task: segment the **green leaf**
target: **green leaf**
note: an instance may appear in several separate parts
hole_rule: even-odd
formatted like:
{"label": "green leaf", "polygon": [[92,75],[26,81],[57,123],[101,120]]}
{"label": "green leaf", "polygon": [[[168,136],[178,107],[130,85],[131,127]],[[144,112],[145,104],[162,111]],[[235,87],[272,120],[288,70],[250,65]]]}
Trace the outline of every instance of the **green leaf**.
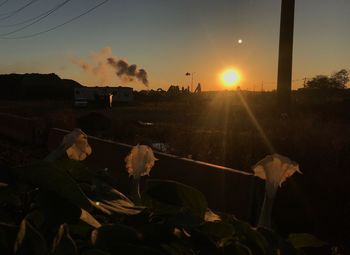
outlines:
{"label": "green leaf", "polygon": [[145,242],[158,244],[160,242],[167,242],[171,239],[174,238],[173,231],[174,229],[170,226],[166,224],[160,223],[155,223],[157,224],[151,223],[144,223],[140,228],[139,226],[139,231],[142,233],[143,239]]}
{"label": "green leaf", "polygon": [[64,224],[61,224],[58,231],[53,241],[52,250],[52,255],[76,255],[78,254],[78,250],[76,245],[74,241],[70,235],[68,225]]}
{"label": "green leaf", "polygon": [[327,243],[322,241],[318,239],[314,236],[310,234],[306,233],[293,233],[288,236],[288,240],[294,247],[298,249],[303,248],[309,247],[316,248],[321,247],[327,244]]}
{"label": "green leaf", "polygon": [[18,195],[13,187],[3,183],[0,183],[0,203],[9,203],[13,205],[19,205],[21,201],[19,195]]}
{"label": "green leaf", "polygon": [[91,236],[91,232],[95,229],[88,224],[82,221],[79,222],[75,224],[69,224],[69,226],[70,234],[76,238],[85,240],[89,240]]}
{"label": "green leaf", "polygon": [[205,222],[198,228],[196,229],[199,231],[208,238],[211,242],[215,244],[216,247],[220,247],[222,248],[226,246],[231,244],[235,239],[235,231],[232,225],[224,222]]}
{"label": "green leaf", "polygon": [[17,173],[24,177],[25,179],[33,185],[37,186],[44,191],[50,191],[55,193],[62,198],[67,200],[76,205],[88,211],[91,209],[91,205],[88,199],[82,191],[78,185],[66,171],[62,171],[59,167],[55,166],[55,162],[47,162],[43,161],[28,167],[18,168],[16,169]]}
{"label": "green leaf", "polygon": [[92,232],[91,236],[93,245],[94,245],[98,248],[103,249],[113,246],[115,242],[128,243],[135,243],[139,241],[141,237],[139,233],[134,229],[125,225],[117,224],[109,225],[104,225],[97,229]]}
{"label": "green leaf", "polygon": [[92,201],[92,205],[97,209],[109,215],[111,215],[115,213],[117,214],[128,215],[136,215],[140,213],[145,207],[136,206],[131,202],[126,201],[122,199],[117,199],[119,200],[106,201],[108,200],[96,201]]}
{"label": "green leaf", "polygon": [[146,185],[147,187],[145,191],[142,196],[144,203],[151,208],[156,209],[154,210],[161,209],[159,210],[165,209],[165,211],[173,207],[182,208],[187,208],[194,214],[203,219],[208,206],[205,198],[203,194],[199,191],[191,187],[174,181],[164,180],[149,180]]}
{"label": "green leaf", "polygon": [[128,243],[121,243],[117,241],[113,241],[115,242],[108,247],[108,251],[112,254],[125,255],[164,255],[164,252],[153,248],[141,245],[132,244]]}
{"label": "green leaf", "polygon": [[40,230],[45,229],[46,227],[47,220],[47,216],[43,211],[38,209],[34,209],[26,215],[26,219],[35,229]]}
{"label": "green leaf", "polygon": [[233,226],[227,223],[221,222],[206,222],[200,226],[199,229],[202,233],[204,233],[210,237],[220,240],[231,236],[235,233]]}
{"label": "green leaf", "polygon": [[93,250],[88,250],[84,251],[81,255],[109,255],[111,254],[104,251],[97,249],[91,249]]}
{"label": "green leaf", "polygon": [[281,237],[276,233],[273,231],[269,229],[263,228],[258,228],[258,232],[262,234],[264,236],[268,243],[269,251],[270,253],[278,251],[282,254],[294,255],[298,254],[298,251],[292,245],[292,244]]}
{"label": "green leaf", "polygon": [[39,207],[44,213],[45,217],[48,219],[51,224],[55,225],[59,225],[65,223],[73,223],[78,222],[81,214],[81,210],[80,207],[68,200],[61,197],[55,193],[50,191],[43,191],[41,190],[38,196],[37,203]]}
{"label": "green leaf", "polygon": [[0,250],[1,254],[12,254],[14,245],[18,231],[19,227],[18,226],[0,222]]}
{"label": "green leaf", "polygon": [[93,171],[91,171],[88,167],[83,164],[83,162],[69,159],[65,159],[63,160],[58,160],[54,162],[56,167],[62,170],[67,172],[72,178],[78,182],[91,183],[93,180],[95,175]]}
{"label": "green leaf", "polygon": [[170,255],[194,255],[199,254],[190,247],[186,246],[185,243],[177,241],[174,241],[174,242],[163,244],[161,244],[161,247]]}
{"label": "green leaf", "polygon": [[14,247],[14,252],[16,255],[20,254],[27,255],[25,254],[42,255],[46,255],[47,253],[47,249],[46,242],[43,236],[25,219],[21,222],[19,229]]}
{"label": "green leaf", "polygon": [[115,254],[139,255],[140,254],[155,254],[153,255],[162,254],[157,250],[141,245],[140,243],[142,235],[134,229],[125,225],[117,224],[112,225],[105,225],[97,229],[92,232],[92,243],[96,248]]}
{"label": "green leaf", "polygon": [[160,214],[160,218],[159,220],[164,223],[174,227],[185,228],[190,228],[199,226],[203,221],[201,218],[195,215],[187,208],[174,208],[171,212],[167,212],[167,214],[163,215]]}
{"label": "green leaf", "polygon": [[235,231],[235,235],[238,239],[239,243],[246,246],[251,250],[253,254],[257,253],[266,254],[269,249],[269,244],[263,235],[251,227],[248,223],[241,221],[238,220],[232,217],[226,221],[232,225]]}
{"label": "green leaf", "polygon": [[81,209],[81,211],[80,220],[81,220],[86,223],[95,228],[99,228],[101,225],[91,214],[83,209]]}
{"label": "green leaf", "polygon": [[[238,242],[234,242],[224,248],[223,254],[225,255],[229,255],[233,254],[238,255],[253,255],[253,254],[250,248],[245,245]],[[263,253],[257,253],[260,254],[265,254]]]}

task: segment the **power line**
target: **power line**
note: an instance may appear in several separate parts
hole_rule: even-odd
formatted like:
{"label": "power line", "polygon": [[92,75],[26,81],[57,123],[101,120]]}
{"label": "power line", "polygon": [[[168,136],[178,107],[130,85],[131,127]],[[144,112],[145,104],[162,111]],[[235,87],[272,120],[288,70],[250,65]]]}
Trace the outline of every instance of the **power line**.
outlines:
{"label": "power line", "polygon": [[7,16],[0,18],[0,21],[5,20],[15,15],[31,5],[36,2],[40,0],[31,0],[30,2],[23,6],[18,9],[8,13],[2,14],[0,14],[1,15],[7,15]]}
{"label": "power line", "polygon": [[54,30],[72,22],[91,12],[99,7],[104,4],[108,2],[110,0],[104,0],[104,1],[97,5],[89,9],[81,14],[70,19],[60,24],[48,29],[35,33],[29,35],[13,37],[0,37],[0,39],[23,39],[37,36]]}
{"label": "power line", "polygon": [[9,0],[7,0],[3,1],[1,4],[0,2],[0,7],[6,4]]}
{"label": "power line", "polygon": [[23,30],[39,22],[50,15],[55,12],[60,8],[64,6],[66,4],[72,0],[65,0],[65,1],[58,5],[53,8],[47,12],[46,13],[45,15],[41,14],[42,15],[37,16],[36,20],[35,20],[29,24],[26,25],[22,27],[6,33],[0,34],[0,36],[5,36],[10,35]]}
{"label": "power line", "polygon": [[11,27],[21,25],[37,19],[43,16],[44,16],[49,13],[56,8],[58,7],[56,5],[55,7],[49,10],[42,13],[41,14],[29,19],[22,21],[17,23],[4,25],[0,25],[0,27]]}

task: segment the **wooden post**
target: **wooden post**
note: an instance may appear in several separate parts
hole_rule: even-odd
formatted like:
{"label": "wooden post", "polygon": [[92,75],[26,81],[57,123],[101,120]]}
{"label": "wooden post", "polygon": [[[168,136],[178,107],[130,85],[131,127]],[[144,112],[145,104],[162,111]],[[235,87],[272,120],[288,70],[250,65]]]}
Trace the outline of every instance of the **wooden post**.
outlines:
{"label": "wooden post", "polygon": [[291,95],[292,71],[293,47],[294,19],[295,0],[282,0],[281,11],[280,31],[279,52],[278,66],[277,89],[277,94],[278,106],[281,112],[290,113]]}

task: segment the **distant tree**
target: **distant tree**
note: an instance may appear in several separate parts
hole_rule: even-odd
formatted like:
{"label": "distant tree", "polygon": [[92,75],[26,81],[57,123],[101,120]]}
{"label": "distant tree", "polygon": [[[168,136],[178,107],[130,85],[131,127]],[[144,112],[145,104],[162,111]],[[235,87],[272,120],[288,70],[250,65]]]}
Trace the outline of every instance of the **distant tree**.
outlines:
{"label": "distant tree", "polygon": [[305,84],[305,88],[316,89],[345,89],[346,85],[349,81],[349,73],[346,69],[342,69],[339,71],[334,73],[330,76],[322,75],[318,75],[310,80]]}
{"label": "distant tree", "polygon": [[341,70],[333,74],[331,77],[336,84],[340,84],[339,85],[340,88],[345,89],[346,87],[346,85],[349,81],[349,71],[345,70],[346,69],[341,69]]}

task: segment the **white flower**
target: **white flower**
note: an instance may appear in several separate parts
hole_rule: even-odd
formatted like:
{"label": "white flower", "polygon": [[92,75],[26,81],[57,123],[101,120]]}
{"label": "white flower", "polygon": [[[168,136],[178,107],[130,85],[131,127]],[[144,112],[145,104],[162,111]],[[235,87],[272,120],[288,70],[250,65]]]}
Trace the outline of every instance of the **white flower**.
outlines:
{"label": "white flower", "polygon": [[137,145],[132,148],[132,149],[129,155],[125,158],[126,166],[129,176],[133,175],[135,179],[141,177],[139,176],[149,175],[149,173],[151,169],[154,165],[156,160],[159,160],[154,157],[154,155],[152,150],[149,146],[143,145]]}
{"label": "white flower", "polygon": [[216,214],[208,208],[206,212],[205,211],[204,220],[207,222],[214,222],[221,221],[221,217],[220,216]]}
{"label": "white flower", "polygon": [[254,175],[263,179],[267,182],[271,184],[275,187],[280,186],[287,178],[291,176],[296,172],[303,173],[299,169],[299,165],[295,162],[292,161],[288,158],[284,156],[277,154],[267,156],[263,159],[258,162],[255,166],[253,166]]}
{"label": "white flower", "polygon": [[296,171],[300,173],[299,166],[296,162],[292,162],[289,158],[282,156],[278,154],[272,154],[274,155],[269,155],[260,161],[253,167],[254,175],[266,180],[265,185],[266,192],[262,208],[260,214],[259,219],[258,226],[267,228],[272,229],[272,222],[271,218],[272,212],[275,196],[279,186],[289,177],[293,175]]}
{"label": "white flower", "polygon": [[74,129],[73,131],[65,136],[64,137],[62,143],[66,149],[67,156],[71,159],[80,161],[85,159],[86,157],[92,153],[92,150],[87,140],[87,135],[80,129]]}

